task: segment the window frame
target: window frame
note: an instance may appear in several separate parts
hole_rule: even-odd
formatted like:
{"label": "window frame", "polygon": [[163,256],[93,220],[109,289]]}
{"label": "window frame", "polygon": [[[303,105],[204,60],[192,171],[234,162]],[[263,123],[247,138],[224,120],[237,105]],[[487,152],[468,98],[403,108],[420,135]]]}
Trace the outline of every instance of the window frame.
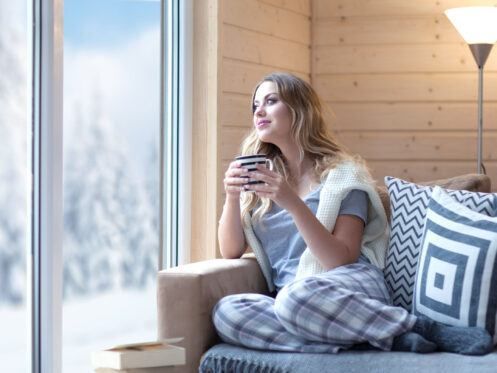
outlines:
{"label": "window frame", "polygon": [[159,270],[172,267],[189,262],[190,258],[191,228],[191,200],[192,104],[192,73],[193,65],[192,61],[193,39],[193,0],[170,0],[162,1],[161,66],[161,164],[160,234]]}
{"label": "window frame", "polygon": [[[32,178],[28,187],[27,212],[29,219],[27,250],[28,272],[27,270],[29,323],[29,357],[32,373],[60,373],[62,369],[62,311],[63,253],[62,249],[63,231],[63,22],[63,0],[30,0],[28,4],[28,47],[27,56],[29,64],[27,90],[29,99],[27,104],[28,116],[28,142],[31,146],[28,156],[28,165]],[[162,269],[164,261],[168,267],[189,261],[191,167],[191,66],[193,5],[191,1],[161,0],[161,142],[160,239],[158,268]],[[174,53],[166,54],[170,48],[165,48],[165,16],[168,6],[175,6],[175,13],[170,13],[175,21],[169,23],[176,28],[170,37],[175,44]],[[169,57],[173,62],[169,79],[176,84],[165,85],[165,67]],[[164,110],[166,94],[171,110]],[[169,217],[166,226],[163,222],[164,217]]]}
{"label": "window frame", "polygon": [[63,128],[62,124],[63,66],[63,0],[32,0],[28,5],[28,60],[31,64],[28,70],[28,96],[32,101],[28,103],[28,112],[31,146],[28,162],[32,177],[31,184],[28,188],[28,212],[29,219],[27,252],[28,268],[27,274],[29,308],[32,314],[29,320],[29,337],[31,369],[32,373],[61,372],[62,308],[62,245],[63,223],[62,200],[62,152]]}
{"label": "window frame", "polygon": [[179,63],[180,67],[179,74],[179,121],[178,125],[179,131],[179,167],[178,180],[179,184],[178,197],[179,204],[178,219],[179,224],[178,235],[178,260],[177,265],[189,263],[190,259],[191,235],[191,201],[192,179],[192,126],[193,98],[193,27],[194,23],[193,14],[193,0],[181,0],[179,19],[181,20],[180,28],[179,51]]}

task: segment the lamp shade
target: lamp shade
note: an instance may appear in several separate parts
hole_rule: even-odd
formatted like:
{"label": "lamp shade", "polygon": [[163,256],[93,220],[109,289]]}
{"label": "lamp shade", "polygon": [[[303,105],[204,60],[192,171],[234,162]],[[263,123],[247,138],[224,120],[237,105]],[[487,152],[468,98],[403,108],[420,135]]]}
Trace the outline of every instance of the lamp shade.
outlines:
{"label": "lamp shade", "polygon": [[449,9],[445,11],[446,15],[457,30],[466,42],[468,44],[494,44],[497,40],[497,7],[487,6],[477,6],[473,7],[462,7]]}

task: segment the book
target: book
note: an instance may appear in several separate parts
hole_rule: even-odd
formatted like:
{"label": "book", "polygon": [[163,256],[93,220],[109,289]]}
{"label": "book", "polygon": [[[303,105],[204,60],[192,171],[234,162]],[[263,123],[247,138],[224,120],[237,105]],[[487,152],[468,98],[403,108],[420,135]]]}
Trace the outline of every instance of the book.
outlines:
{"label": "book", "polygon": [[109,368],[118,370],[127,369],[156,367],[176,365],[181,365],[185,364],[185,349],[181,347],[171,344],[176,343],[182,340],[182,338],[171,339],[149,342],[119,345],[108,349],[92,353],[92,364],[93,368]]}
{"label": "book", "polygon": [[102,368],[96,368],[93,373],[164,373],[171,372],[170,368],[171,369],[175,369],[174,368],[173,366],[166,367],[168,366],[162,366],[164,367],[160,367],[138,368],[122,369]]}
{"label": "book", "polygon": [[175,369],[175,367],[171,366],[162,366],[164,367],[160,367],[138,368],[122,369],[102,368],[96,368],[93,373],[164,373],[171,372],[171,369]]}

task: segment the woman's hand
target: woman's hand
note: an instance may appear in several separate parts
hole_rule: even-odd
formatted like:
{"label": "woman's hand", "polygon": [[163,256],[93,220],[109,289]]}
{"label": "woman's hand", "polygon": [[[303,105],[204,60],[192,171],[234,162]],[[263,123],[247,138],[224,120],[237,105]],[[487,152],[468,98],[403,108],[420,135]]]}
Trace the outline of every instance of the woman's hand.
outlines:
{"label": "woman's hand", "polygon": [[244,190],[243,185],[249,182],[247,178],[241,176],[247,176],[247,169],[242,167],[240,162],[236,161],[231,162],[225,174],[224,182],[224,186],[227,198],[234,199],[239,199],[240,195],[240,192]]}
{"label": "woman's hand", "polygon": [[254,184],[246,185],[244,189],[255,191],[258,196],[269,198],[278,204],[282,208],[290,212],[292,208],[298,206],[302,201],[284,178],[284,177],[277,173],[268,169],[265,166],[257,164],[257,171],[253,171],[248,173],[251,180],[263,181],[266,184]]}

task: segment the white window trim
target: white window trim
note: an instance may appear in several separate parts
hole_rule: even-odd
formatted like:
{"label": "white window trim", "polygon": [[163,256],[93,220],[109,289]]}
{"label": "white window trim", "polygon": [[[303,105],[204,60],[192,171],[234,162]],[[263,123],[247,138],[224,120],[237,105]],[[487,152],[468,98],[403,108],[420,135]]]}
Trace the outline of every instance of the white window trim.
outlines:
{"label": "white window trim", "polygon": [[179,124],[179,191],[178,222],[179,226],[178,233],[178,264],[184,264],[190,262],[191,232],[191,215],[192,155],[192,107],[193,87],[192,83],[193,67],[193,4],[192,0],[184,0],[181,2],[180,15],[180,55],[179,57],[181,62],[179,96]]}
{"label": "white window trim", "polygon": [[[28,194],[28,212],[31,222],[28,231],[28,292],[31,296],[28,306],[31,311],[29,329],[31,372],[36,373],[60,373],[62,369],[62,281],[63,259],[62,247],[63,227],[63,19],[63,0],[31,0],[28,4],[28,56],[32,64],[32,71],[28,71],[28,95],[33,99],[28,104],[28,116],[32,133],[28,134],[28,144],[33,144],[29,167],[32,171],[32,184]],[[179,67],[178,108],[179,137],[177,167],[178,183],[176,188],[178,203],[175,232],[176,246],[168,246],[173,249],[179,247],[178,253],[169,264],[185,263],[189,260],[190,234],[191,174],[192,40],[193,7],[192,0],[180,1],[180,33],[179,60],[183,62]],[[164,241],[159,249],[164,253],[168,242]],[[161,203],[161,214],[167,213]],[[162,0],[162,4],[171,2]]]}
{"label": "white window trim", "polygon": [[193,44],[193,0],[172,0],[162,3],[162,13],[164,18],[162,30],[162,45],[163,49],[161,59],[162,77],[161,100],[165,102],[161,114],[161,196],[159,269],[163,269],[189,262],[190,257],[191,231],[191,168],[192,136],[191,132],[192,124],[192,64]]}
{"label": "white window trim", "polygon": [[28,143],[32,144],[31,164],[32,182],[28,198],[28,213],[30,217],[28,263],[28,278],[31,314],[30,323],[30,338],[31,372],[36,373],[61,373],[62,325],[62,246],[63,222],[63,180],[62,176],[63,154],[62,100],[63,88],[63,0],[32,0],[28,5],[28,56],[31,57],[32,71],[28,72],[28,93],[32,100],[28,113],[31,121],[32,137]]}

